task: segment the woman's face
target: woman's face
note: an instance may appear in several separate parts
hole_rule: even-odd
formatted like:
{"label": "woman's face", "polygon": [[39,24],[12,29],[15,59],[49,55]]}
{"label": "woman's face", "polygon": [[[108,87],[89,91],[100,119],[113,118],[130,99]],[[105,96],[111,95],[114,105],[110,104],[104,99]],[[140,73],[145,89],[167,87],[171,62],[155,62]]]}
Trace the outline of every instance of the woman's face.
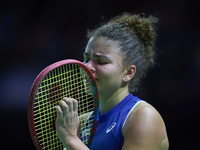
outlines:
{"label": "woman's face", "polygon": [[92,72],[96,82],[99,93],[99,95],[104,94],[104,96],[110,93],[111,94],[116,91],[120,88],[122,87],[123,79],[125,71],[124,71],[122,63],[122,57],[119,53],[119,46],[114,42],[105,38],[101,37],[95,39],[93,38],[90,39],[85,50],[84,57],[84,62]]}

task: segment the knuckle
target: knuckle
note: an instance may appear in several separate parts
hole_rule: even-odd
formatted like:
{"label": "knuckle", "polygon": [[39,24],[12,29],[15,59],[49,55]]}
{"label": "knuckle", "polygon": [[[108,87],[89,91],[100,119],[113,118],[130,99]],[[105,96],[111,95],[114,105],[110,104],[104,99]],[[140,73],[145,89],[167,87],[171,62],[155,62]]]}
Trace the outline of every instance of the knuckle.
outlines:
{"label": "knuckle", "polygon": [[65,101],[65,103],[69,104],[73,103],[72,102],[70,98],[65,98],[67,97],[63,98],[63,101]]}
{"label": "knuckle", "polygon": [[63,101],[60,102],[61,107],[68,108],[68,105]]}
{"label": "knuckle", "polygon": [[72,98],[70,99],[74,102],[78,102],[76,99]]}
{"label": "knuckle", "polygon": [[73,104],[73,101],[69,99],[67,102],[70,106],[71,105]]}

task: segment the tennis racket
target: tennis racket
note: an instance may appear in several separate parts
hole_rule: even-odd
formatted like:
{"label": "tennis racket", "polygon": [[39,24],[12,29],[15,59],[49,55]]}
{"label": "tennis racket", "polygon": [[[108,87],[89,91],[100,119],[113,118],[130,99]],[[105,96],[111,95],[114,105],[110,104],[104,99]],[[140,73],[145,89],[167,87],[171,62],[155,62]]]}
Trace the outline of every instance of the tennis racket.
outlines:
{"label": "tennis racket", "polygon": [[80,123],[80,126],[77,134],[84,144],[89,147],[95,132],[97,125],[97,120],[99,112],[99,107],[98,94],[96,85],[95,80],[90,70],[81,62],[71,59],[60,61],[47,67],[38,75],[33,84],[30,93],[28,107],[28,118],[29,130],[33,141],[37,149],[42,150],[54,150],[52,149],[61,150],[65,149],[63,145],[59,139],[56,132],[55,121],[56,123],[57,112],[55,108],[59,103],[63,97],[70,97],[76,99],[78,102],[78,111]]}

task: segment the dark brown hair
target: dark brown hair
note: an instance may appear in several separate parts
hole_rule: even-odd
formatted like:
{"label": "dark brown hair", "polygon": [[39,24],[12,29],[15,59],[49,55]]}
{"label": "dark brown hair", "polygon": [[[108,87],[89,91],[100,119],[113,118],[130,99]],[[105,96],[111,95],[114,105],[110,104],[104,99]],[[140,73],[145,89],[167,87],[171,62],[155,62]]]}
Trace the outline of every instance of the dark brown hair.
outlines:
{"label": "dark brown hair", "polygon": [[131,65],[135,65],[137,69],[135,70],[137,70],[135,75],[130,82],[129,87],[129,91],[132,92],[137,91],[141,78],[145,77],[148,69],[154,65],[155,51],[154,46],[157,35],[155,31],[155,22],[156,24],[158,20],[157,18],[152,16],[148,17],[144,17],[144,15],[138,15],[127,13],[123,13],[123,14],[116,17],[112,19],[98,28],[92,31],[88,31],[88,32],[87,36],[89,40],[92,37],[96,38],[100,37],[104,37],[110,40],[116,41],[118,45],[119,45],[121,54],[122,54],[123,60],[123,64],[125,67]]}

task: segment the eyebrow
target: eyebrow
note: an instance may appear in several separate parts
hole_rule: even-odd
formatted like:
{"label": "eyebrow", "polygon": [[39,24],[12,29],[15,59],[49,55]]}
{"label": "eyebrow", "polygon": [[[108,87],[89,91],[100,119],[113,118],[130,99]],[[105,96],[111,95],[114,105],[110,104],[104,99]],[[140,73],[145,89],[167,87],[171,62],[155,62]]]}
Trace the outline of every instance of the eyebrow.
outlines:
{"label": "eyebrow", "polygon": [[[99,58],[111,58],[108,56],[99,54],[95,54],[94,57]],[[90,56],[90,54],[86,52],[84,52],[83,55],[86,56]]]}

